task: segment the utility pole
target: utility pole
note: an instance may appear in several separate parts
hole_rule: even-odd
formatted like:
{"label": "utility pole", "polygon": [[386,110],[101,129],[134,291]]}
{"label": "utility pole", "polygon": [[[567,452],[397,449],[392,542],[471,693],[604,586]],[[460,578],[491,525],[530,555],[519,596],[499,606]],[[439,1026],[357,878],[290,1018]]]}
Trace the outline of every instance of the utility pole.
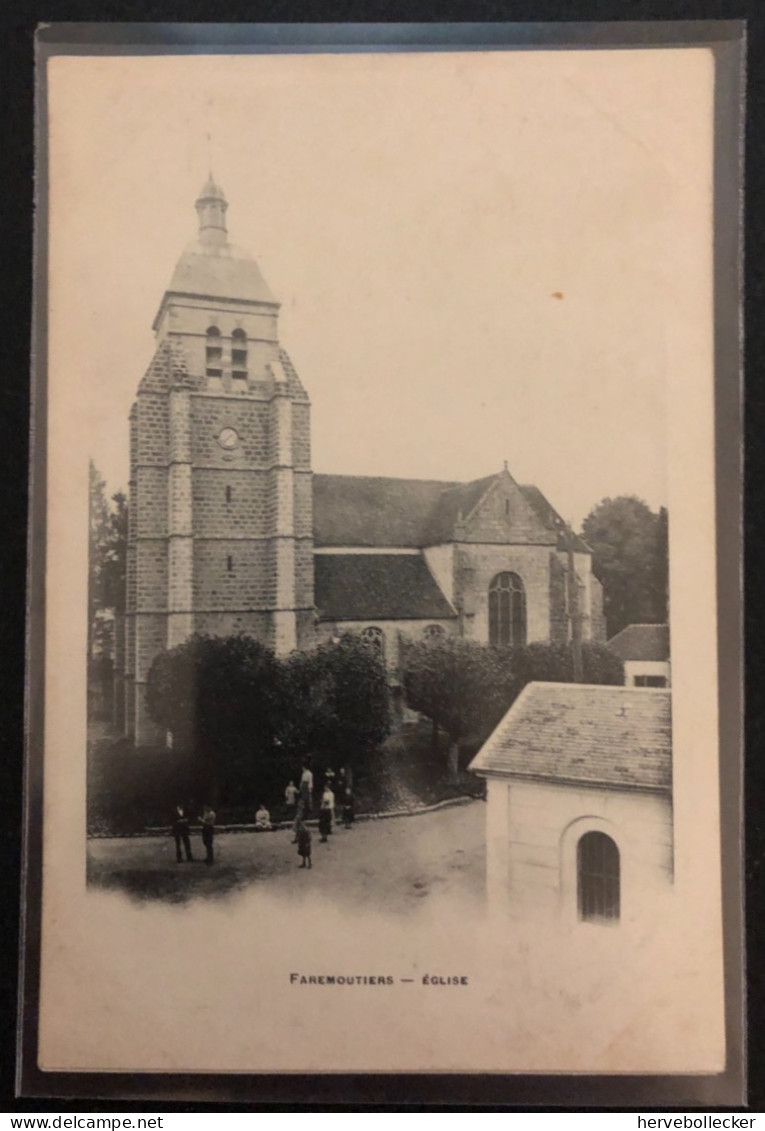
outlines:
{"label": "utility pole", "polygon": [[583,671],[581,641],[581,617],[579,609],[579,593],[575,568],[574,551],[574,534],[571,526],[566,524],[567,562],[568,614],[570,626],[570,637],[573,666],[574,682],[583,683]]}

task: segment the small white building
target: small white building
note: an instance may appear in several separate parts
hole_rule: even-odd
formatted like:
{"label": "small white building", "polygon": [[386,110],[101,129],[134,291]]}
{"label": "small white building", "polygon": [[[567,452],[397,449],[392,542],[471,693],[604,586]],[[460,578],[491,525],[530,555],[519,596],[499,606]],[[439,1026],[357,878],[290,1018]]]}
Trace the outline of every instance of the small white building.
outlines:
{"label": "small white building", "polygon": [[663,688],[671,686],[669,626],[665,624],[632,624],[623,629],[608,642],[608,646],[623,660],[625,669],[625,682],[627,686]]}
{"label": "small white building", "polygon": [[527,686],[471,763],[470,769],[487,779],[487,893],[490,909],[526,919],[544,920],[553,918],[600,923],[639,922],[673,884],[673,838],[670,694],[667,690],[537,682]]}

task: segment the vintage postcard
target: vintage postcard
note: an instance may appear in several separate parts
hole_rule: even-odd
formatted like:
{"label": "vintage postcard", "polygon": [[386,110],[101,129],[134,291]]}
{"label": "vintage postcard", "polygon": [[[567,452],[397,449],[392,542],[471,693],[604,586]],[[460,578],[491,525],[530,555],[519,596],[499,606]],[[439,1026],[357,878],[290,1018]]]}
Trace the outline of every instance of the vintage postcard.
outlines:
{"label": "vintage postcard", "polygon": [[[736,260],[737,106],[727,114],[729,168],[720,160],[720,65],[709,42],[505,49],[227,51],[200,44],[195,53],[95,50],[45,52],[39,323],[45,323],[36,443],[44,450],[44,635],[36,644],[44,715],[42,789],[40,949],[35,1074],[123,1074],[116,1094],[131,1095],[131,1074],[394,1074],[699,1078],[701,1090],[741,1067],[731,1036],[730,961],[741,961],[736,880],[740,747],[721,741],[721,671],[737,676],[739,656],[720,652],[719,477],[725,467],[715,413],[721,379],[737,405],[736,284],[719,307],[720,183],[731,185],[728,239]],[[727,555],[735,622],[738,546]]]}

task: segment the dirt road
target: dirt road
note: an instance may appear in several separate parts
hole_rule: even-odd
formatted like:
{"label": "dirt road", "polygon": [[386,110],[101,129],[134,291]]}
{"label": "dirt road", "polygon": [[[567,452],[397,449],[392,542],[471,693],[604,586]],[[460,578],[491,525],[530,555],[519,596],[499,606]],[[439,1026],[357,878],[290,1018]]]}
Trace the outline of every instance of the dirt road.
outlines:
{"label": "dirt road", "polygon": [[198,829],[191,838],[195,862],[177,865],[172,837],[93,839],[88,842],[88,876],[90,884],[124,891],[138,899],[156,899],[178,903],[201,898],[221,898],[233,891],[259,884],[299,899],[303,892],[326,893],[340,904],[373,904],[379,909],[402,912],[440,895],[469,894],[480,896],[484,886],[485,852],[484,832],[485,806],[481,800],[425,814],[359,822],[350,831],[337,826],[326,844],[320,843],[317,830],[313,828],[313,869],[303,870],[289,831],[218,834],[215,843],[215,864],[209,868],[202,862],[204,854]]}

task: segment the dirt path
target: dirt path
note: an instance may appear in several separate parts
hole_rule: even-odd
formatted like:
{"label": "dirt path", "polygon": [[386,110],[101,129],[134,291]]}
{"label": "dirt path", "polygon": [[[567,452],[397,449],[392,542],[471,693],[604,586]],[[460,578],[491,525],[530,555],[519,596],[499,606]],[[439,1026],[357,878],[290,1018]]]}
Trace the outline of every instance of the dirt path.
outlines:
{"label": "dirt path", "polygon": [[174,843],[171,837],[96,839],[88,841],[88,877],[91,884],[124,891],[136,898],[184,902],[200,897],[216,898],[252,885],[265,884],[271,889],[298,898],[305,891],[324,892],[339,903],[374,904],[377,908],[403,912],[430,898],[461,893],[479,895],[483,892],[485,860],[485,803],[478,801],[422,815],[358,822],[351,831],[337,827],[326,844],[320,843],[317,831],[313,830],[313,869],[301,870],[291,832],[224,834],[216,837],[214,867],[205,867],[199,832],[191,838],[195,862],[176,864]]}

